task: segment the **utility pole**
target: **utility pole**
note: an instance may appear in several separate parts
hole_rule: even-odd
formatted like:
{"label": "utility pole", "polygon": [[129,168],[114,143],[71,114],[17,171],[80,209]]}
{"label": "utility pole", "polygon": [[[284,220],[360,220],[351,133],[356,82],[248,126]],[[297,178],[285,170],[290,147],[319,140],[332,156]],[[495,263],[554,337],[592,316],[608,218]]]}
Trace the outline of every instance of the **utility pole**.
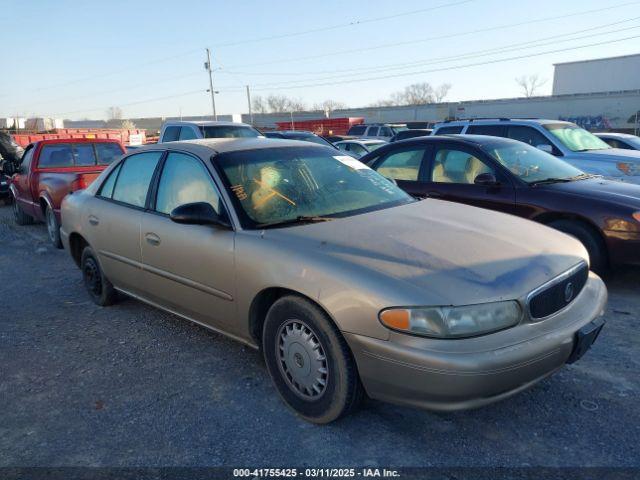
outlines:
{"label": "utility pole", "polygon": [[211,95],[212,108],[214,121],[217,121],[217,117],[215,101],[215,93],[213,87],[213,82],[212,71],[211,60],[210,49],[206,48],[207,57],[207,61],[205,64],[205,68],[208,72],[209,76],[209,82],[210,86],[209,90]]}
{"label": "utility pole", "polygon": [[250,90],[249,85],[246,85],[246,89],[248,105],[250,120],[250,124],[252,125],[254,124],[254,120],[252,110],[251,98],[250,94]]}

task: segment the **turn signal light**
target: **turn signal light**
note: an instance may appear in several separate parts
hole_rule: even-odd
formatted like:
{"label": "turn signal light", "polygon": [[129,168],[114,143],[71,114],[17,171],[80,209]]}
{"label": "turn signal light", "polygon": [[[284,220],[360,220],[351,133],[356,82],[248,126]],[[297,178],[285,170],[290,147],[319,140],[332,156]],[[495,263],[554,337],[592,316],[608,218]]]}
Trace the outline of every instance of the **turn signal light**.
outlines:
{"label": "turn signal light", "polygon": [[640,211],[638,212],[633,213],[633,218],[639,222],[640,222]]}
{"label": "turn signal light", "polygon": [[401,330],[409,330],[410,326],[410,313],[408,310],[398,309],[394,309],[390,310],[386,310],[380,313],[379,318],[383,324],[390,328]]}

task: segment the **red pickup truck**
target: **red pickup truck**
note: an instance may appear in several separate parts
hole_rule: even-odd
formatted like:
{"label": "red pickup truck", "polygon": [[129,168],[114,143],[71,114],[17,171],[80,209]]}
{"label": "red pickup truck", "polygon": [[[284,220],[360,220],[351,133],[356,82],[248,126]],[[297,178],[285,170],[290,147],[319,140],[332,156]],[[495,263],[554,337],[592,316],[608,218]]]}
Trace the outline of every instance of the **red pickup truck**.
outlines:
{"label": "red pickup truck", "polygon": [[19,166],[17,166],[11,180],[10,190],[13,197],[13,209],[15,221],[20,226],[43,220],[47,225],[48,234],[54,246],[62,248],[59,231],[60,221],[60,206],[64,197],[73,191],[86,188],[114,160],[126,152],[120,141],[107,139],[52,139],[35,142],[27,146]]}

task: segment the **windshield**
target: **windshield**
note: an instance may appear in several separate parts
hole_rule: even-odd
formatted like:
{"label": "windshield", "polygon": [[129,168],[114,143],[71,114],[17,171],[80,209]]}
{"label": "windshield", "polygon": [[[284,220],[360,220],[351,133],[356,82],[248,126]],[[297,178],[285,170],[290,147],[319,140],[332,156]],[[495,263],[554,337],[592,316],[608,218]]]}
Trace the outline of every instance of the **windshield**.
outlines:
{"label": "windshield", "polygon": [[587,131],[573,124],[547,124],[543,127],[551,132],[558,140],[570,150],[575,152],[593,150],[610,149],[611,147],[604,141]]}
{"label": "windshield", "polygon": [[223,153],[215,158],[215,162],[219,167],[244,228],[259,228],[303,217],[343,217],[412,202],[412,198],[383,177],[352,157],[338,154],[333,148],[311,147],[286,147]]}
{"label": "windshield", "polygon": [[486,144],[484,150],[515,175],[527,183],[533,183],[553,179],[565,180],[583,175],[583,172],[560,159],[527,144],[523,143],[502,143]]}
{"label": "windshield", "polygon": [[261,133],[253,128],[248,126],[232,126],[234,125],[227,126],[220,125],[216,126],[201,126],[200,128],[204,138],[226,138],[249,137],[256,137],[261,136]]}

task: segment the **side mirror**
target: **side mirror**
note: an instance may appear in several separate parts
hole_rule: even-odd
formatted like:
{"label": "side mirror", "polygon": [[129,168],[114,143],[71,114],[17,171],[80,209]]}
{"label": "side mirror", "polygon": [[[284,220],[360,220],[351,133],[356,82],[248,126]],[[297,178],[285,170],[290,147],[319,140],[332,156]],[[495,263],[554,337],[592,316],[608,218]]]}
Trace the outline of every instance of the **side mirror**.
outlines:
{"label": "side mirror", "polygon": [[551,154],[553,153],[553,148],[551,145],[547,144],[538,144],[540,145],[536,145],[536,148],[544,152]]}
{"label": "side mirror", "polygon": [[180,224],[203,225],[217,225],[229,228],[231,227],[228,221],[220,216],[209,203],[203,202],[196,202],[182,205],[174,209],[170,215],[170,219],[175,222]]}
{"label": "side mirror", "polygon": [[484,186],[494,186],[499,184],[496,178],[493,173],[482,173],[476,176],[474,180],[474,184]]}
{"label": "side mirror", "polygon": [[385,177],[387,180],[396,186],[398,186],[398,184],[396,180],[396,179],[388,177]]}

